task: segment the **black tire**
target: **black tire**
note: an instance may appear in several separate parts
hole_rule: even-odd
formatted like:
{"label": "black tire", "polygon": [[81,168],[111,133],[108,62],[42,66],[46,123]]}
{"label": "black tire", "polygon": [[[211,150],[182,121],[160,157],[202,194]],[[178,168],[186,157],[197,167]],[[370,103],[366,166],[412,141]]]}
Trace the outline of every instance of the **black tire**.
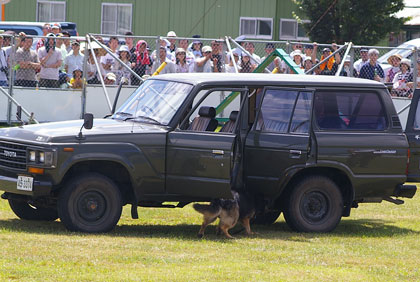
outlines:
{"label": "black tire", "polygon": [[261,225],[270,225],[274,223],[277,220],[281,213],[281,211],[267,211],[269,212],[261,213],[257,213],[255,217],[251,222],[252,224]]}
{"label": "black tire", "polygon": [[335,229],[341,219],[343,211],[343,201],[341,192],[335,183],[329,178],[321,176],[313,176],[304,179],[295,186],[286,199],[284,215],[286,222],[292,230],[299,232],[329,232]]}
{"label": "black tire", "polygon": [[57,210],[53,208],[37,207],[31,205],[24,201],[9,199],[8,201],[11,208],[14,213],[20,218],[25,220],[44,221],[53,221],[57,219],[58,215]]}
{"label": "black tire", "polygon": [[122,210],[122,199],[120,191],[113,181],[103,175],[95,173],[91,173],[78,176],[67,184],[60,193],[58,203],[58,211],[60,219],[68,230],[73,231],[78,231],[90,233],[99,233],[108,232],[114,228],[120,219]]}

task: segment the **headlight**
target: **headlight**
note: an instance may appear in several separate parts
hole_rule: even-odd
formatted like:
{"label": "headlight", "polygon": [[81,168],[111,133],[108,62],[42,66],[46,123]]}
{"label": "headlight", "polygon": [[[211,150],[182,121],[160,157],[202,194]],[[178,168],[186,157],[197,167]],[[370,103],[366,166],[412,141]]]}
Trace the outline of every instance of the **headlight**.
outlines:
{"label": "headlight", "polygon": [[36,161],[36,151],[30,151],[29,154],[29,161],[34,162]]}
{"label": "headlight", "polygon": [[54,151],[44,151],[34,150],[30,150],[29,153],[29,162],[32,163],[41,164],[47,166],[53,166],[54,164]]}
{"label": "headlight", "polygon": [[39,161],[40,163],[44,163],[45,161],[45,153],[43,152],[39,152]]}

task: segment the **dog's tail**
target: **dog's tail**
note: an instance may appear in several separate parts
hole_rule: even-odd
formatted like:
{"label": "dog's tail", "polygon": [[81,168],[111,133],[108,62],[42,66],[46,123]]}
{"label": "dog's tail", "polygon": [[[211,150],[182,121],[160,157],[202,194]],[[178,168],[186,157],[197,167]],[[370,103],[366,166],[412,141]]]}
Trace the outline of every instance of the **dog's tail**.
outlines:
{"label": "dog's tail", "polygon": [[194,209],[198,212],[202,214],[215,214],[219,213],[221,208],[220,205],[216,205],[213,203],[209,205],[207,205],[195,203],[193,206]]}

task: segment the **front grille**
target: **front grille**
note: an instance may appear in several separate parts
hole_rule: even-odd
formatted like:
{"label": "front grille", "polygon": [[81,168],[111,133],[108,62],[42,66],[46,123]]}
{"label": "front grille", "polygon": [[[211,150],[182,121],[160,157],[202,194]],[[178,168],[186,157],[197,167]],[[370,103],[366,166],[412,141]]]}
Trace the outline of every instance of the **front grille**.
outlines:
{"label": "front grille", "polygon": [[26,146],[10,142],[0,141],[0,166],[10,168],[22,170],[26,170],[26,165],[27,155]]}

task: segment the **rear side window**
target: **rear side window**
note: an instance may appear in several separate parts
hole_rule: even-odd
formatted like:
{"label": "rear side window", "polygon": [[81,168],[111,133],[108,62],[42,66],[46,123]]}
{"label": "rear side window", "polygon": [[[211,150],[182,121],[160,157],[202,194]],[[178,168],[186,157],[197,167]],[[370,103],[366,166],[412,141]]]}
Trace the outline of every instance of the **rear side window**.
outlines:
{"label": "rear side window", "polygon": [[268,132],[283,133],[296,133],[305,134],[309,132],[312,99],[313,93],[311,92],[302,92],[294,90],[278,89],[268,89],[265,93],[257,123],[256,130],[260,130]]}
{"label": "rear side window", "polygon": [[314,109],[317,124],[320,129],[325,130],[383,130],[387,128],[387,123],[384,109],[378,95],[375,93],[361,92],[363,93],[343,92],[321,92],[315,94]]}

